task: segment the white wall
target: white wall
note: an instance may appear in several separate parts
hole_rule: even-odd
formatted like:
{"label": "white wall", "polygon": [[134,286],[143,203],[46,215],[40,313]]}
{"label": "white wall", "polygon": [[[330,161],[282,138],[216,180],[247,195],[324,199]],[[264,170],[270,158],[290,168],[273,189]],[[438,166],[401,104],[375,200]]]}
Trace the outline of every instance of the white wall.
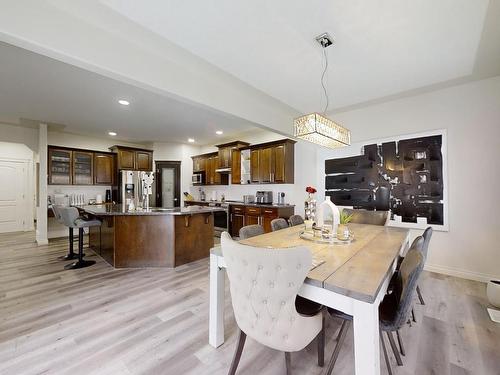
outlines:
{"label": "white wall", "polygon": [[51,145],[75,148],[88,149],[98,151],[110,152],[109,147],[116,145],[128,146],[133,147],[146,148],[147,144],[126,142],[118,140],[112,136],[94,137],[87,136],[55,131],[48,131],[48,144]]}
{"label": "white wall", "polygon": [[[500,258],[498,254],[500,239],[500,223],[498,216],[500,209],[498,194],[500,183],[500,169],[498,165],[500,158],[500,76],[408,98],[396,100],[330,116],[352,130],[352,139],[356,142],[371,140],[438,129],[447,129],[448,153],[449,232],[435,232],[430,245],[427,268],[436,271],[474,279],[485,280],[495,277],[500,277]],[[321,149],[318,153],[317,176],[320,193],[324,194],[324,166],[325,152]],[[328,152],[330,156],[341,156],[345,150]]]}

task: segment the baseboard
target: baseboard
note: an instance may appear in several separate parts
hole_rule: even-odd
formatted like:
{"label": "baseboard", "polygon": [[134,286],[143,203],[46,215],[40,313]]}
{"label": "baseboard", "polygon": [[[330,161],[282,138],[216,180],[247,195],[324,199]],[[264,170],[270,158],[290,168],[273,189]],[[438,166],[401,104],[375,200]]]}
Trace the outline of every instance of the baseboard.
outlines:
{"label": "baseboard", "polygon": [[434,272],[447,275],[466,279],[483,282],[487,282],[493,279],[499,279],[499,276],[489,275],[481,273],[473,272],[465,270],[448,267],[441,266],[437,265],[427,264],[424,269],[428,271]]}
{"label": "baseboard", "polygon": [[41,246],[48,245],[49,241],[48,243],[48,239],[37,239],[36,241],[38,246]]}

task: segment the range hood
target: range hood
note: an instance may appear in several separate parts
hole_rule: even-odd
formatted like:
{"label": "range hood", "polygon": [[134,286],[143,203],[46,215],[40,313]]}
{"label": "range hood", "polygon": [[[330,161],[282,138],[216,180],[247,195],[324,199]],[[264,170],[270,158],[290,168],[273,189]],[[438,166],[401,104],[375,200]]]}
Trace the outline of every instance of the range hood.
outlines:
{"label": "range hood", "polygon": [[231,172],[231,168],[217,168],[219,169],[215,169],[215,172],[222,174],[230,174]]}

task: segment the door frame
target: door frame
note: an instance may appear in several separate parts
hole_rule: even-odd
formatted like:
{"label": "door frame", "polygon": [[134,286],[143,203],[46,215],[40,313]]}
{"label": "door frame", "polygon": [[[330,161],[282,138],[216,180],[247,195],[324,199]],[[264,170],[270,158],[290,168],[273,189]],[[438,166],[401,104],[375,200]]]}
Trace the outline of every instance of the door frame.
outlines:
{"label": "door frame", "polygon": [[161,207],[162,205],[162,187],[161,180],[162,182],[161,173],[162,168],[174,168],[174,177],[175,181],[174,190],[174,207],[180,207],[181,201],[180,195],[181,193],[180,181],[181,177],[181,161],[155,161],[155,177],[156,185],[155,183],[156,193],[156,206]]}

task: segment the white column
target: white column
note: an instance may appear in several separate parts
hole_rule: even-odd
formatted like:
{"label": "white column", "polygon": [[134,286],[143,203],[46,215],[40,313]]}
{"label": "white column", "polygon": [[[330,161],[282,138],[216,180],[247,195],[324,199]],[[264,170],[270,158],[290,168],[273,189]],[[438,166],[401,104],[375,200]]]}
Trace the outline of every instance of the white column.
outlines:
{"label": "white column", "polygon": [[36,216],[37,216],[36,239],[38,245],[44,245],[48,244],[47,229],[47,219],[48,221],[47,212],[47,180],[48,176],[47,169],[47,124],[39,124],[38,152],[39,156],[38,181],[38,188]]}
{"label": "white column", "polygon": [[373,375],[380,375],[379,336],[379,327],[378,304],[372,304],[355,300],[353,306],[354,349],[355,357],[355,374],[358,375],[368,374]]}
{"label": "white column", "polygon": [[224,269],[219,267],[218,262],[219,257],[215,254],[210,254],[210,284],[209,329],[209,344],[214,347],[218,347],[224,343],[224,322],[225,288]]}

